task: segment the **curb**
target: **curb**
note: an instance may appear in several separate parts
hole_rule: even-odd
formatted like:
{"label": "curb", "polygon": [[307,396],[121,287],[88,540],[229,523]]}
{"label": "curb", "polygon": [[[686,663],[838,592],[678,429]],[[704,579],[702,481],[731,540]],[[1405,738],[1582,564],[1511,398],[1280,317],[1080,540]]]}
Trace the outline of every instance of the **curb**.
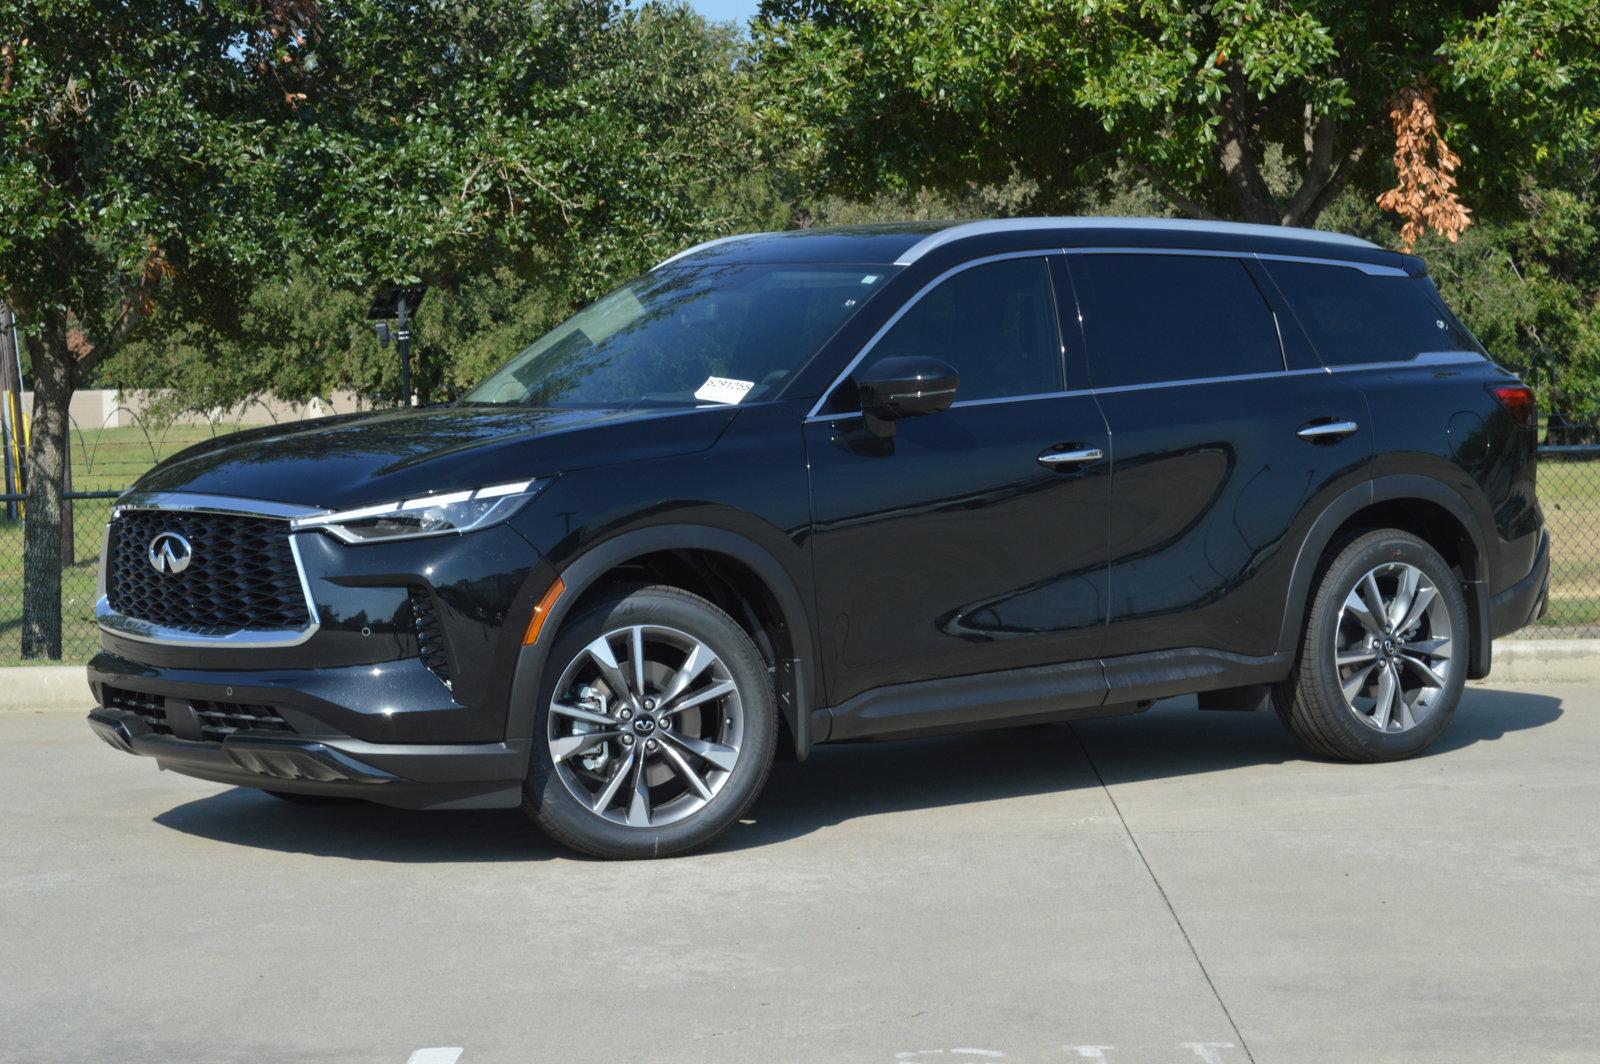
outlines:
{"label": "curb", "polygon": [[1535,640],[1497,640],[1493,645],[1491,674],[1483,683],[1496,684],[1526,684],[1531,683],[1600,681],[1600,639],[1539,639]]}
{"label": "curb", "polygon": [[84,665],[38,665],[0,668],[0,711],[30,711],[75,709],[87,713],[94,700],[89,691]]}
{"label": "curb", "polygon": [[[1600,639],[1550,639],[1546,640],[1499,640],[1494,643],[1491,676],[1480,683],[1500,685],[1557,682],[1600,682]],[[84,666],[76,665],[0,667],[0,712],[15,711],[73,710],[87,713],[92,704]]]}

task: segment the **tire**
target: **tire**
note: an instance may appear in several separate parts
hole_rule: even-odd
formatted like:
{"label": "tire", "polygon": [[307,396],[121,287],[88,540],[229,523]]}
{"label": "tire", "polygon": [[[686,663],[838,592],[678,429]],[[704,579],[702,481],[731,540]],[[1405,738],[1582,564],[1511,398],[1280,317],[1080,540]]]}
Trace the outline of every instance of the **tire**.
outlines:
{"label": "tire", "polygon": [[[564,625],[552,647],[540,688],[523,810],[546,834],[570,848],[601,858],[643,858],[676,855],[704,845],[727,830],[761,793],[773,762],[779,724],[775,699],[766,665],[752,640],[728,615],[704,599],[673,587],[647,586],[621,592],[587,609]],[[644,685],[638,692],[634,647],[643,645]]]}
{"label": "tire", "polygon": [[270,790],[264,790],[263,793],[285,802],[298,805],[313,806],[330,806],[354,804],[363,800],[352,796],[312,794]]}
{"label": "tire", "polygon": [[1303,638],[1291,676],[1273,689],[1274,706],[1285,725],[1311,751],[1331,758],[1357,762],[1394,761],[1418,755],[1439,737],[1456,711],[1466,680],[1471,625],[1459,577],[1432,546],[1410,533],[1386,528],[1361,535],[1344,546],[1323,570],[1308,614]]}

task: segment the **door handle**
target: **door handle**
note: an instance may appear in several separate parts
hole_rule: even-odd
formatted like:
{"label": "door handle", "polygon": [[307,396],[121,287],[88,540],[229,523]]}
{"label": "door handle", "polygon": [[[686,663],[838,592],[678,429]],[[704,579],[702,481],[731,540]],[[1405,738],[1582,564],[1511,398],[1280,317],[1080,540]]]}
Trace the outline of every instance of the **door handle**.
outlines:
{"label": "door handle", "polygon": [[1052,468],[1067,467],[1101,460],[1104,456],[1100,448],[1081,448],[1075,449],[1047,450],[1039,455],[1037,461],[1044,466]]}
{"label": "door handle", "polygon": [[1314,442],[1330,441],[1346,437],[1356,432],[1360,426],[1352,420],[1331,420],[1309,423],[1298,430],[1297,436],[1302,439]]}

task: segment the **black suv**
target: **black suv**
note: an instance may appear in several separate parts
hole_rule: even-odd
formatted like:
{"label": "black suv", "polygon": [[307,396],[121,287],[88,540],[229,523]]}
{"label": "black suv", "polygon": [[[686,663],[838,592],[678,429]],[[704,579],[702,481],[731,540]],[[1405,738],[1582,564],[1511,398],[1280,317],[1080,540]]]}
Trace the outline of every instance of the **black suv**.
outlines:
{"label": "black suv", "polygon": [[684,851],[726,830],[755,799],[778,752],[804,759],[813,744],[1138,712],[1160,698],[1198,693],[1201,708],[1272,707],[1313,752],[1363,762],[1418,754],[1447,726],[1467,680],[1489,673],[1492,641],[1543,613],[1549,548],[1535,491],[1535,410],[1530,390],[1492,361],[1441,300],[1420,260],[1339,235],[1274,227],[1066,217],[739,236],[690,249],[601,299],[526,349],[459,402],[236,433],[195,447],[155,468],[118,502],[107,530],[91,724],[107,742],[181,772],[301,801],[358,798],[413,808],[520,806],[553,837],[594,855],[651,857]]}

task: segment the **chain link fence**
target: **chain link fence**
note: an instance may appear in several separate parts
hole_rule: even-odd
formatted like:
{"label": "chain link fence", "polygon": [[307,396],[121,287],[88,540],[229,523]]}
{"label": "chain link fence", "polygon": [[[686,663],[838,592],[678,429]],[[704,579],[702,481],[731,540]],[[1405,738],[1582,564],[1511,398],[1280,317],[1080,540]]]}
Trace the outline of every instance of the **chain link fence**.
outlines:
{"label": "chain link fence", "polygon": [[[1518,638],[1600,638],[1600,444],[1549,443],[1541,449],[1538,489],[1553,544],[1548,617],[1518,634]],[[63,569],[63,661],[83,663],[97,650],[98,638],[93,616],[99,556],[112,501],[119,492],[106,489],[71,493],[72,534],[63,541],[71,547]],[[21,664],[20,647],[23,618],[23,533],[20,495],[0,495],[0,666]]]}

